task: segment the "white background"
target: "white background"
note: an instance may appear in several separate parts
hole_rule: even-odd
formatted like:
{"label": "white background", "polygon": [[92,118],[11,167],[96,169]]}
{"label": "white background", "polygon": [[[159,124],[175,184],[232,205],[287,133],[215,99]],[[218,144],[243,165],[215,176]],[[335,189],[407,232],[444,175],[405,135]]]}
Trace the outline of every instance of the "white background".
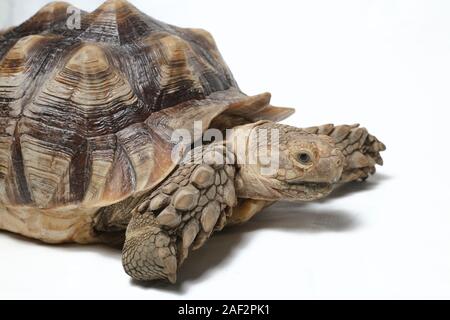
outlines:
{"label": "white background", "polygon": [[[178,285],[140,285],[130,280],[122,270],[119,251],[100,246],[48,246],[0,232],[0,298],[135,298],[139,299],[218,298],[282,299],[289,298],[450,298],[450,154],[449,150],[450,64],[450,1],[279,1],[200,1],[134,0],[136,6],[153,17],[180,26],[201,27],[211,31],[242,89],[249,94],[271,91],[274,105],[295,106],[298,112],[285,123],[302,126],[333,122],[338,124],[360,122],[387,144],[389,150],[384,153],[385,166],[367,183],[342,188],[326,201],[296,206],[281,204],[267,210],[246,224],[217,234],[181,268]],[[30,16],[46,1],[9,1],[14,4],[6,14],[7,1],[0,0],[0,24],[18,23]],[[76,7],[93,10],[101,1],[71,1]]]}

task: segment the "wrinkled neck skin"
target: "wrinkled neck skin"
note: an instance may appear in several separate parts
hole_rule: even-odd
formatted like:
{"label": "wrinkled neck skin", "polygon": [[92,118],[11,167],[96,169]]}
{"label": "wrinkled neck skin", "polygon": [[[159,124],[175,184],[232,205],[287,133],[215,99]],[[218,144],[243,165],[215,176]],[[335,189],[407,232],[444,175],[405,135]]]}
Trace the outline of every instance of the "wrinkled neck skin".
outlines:
{"label": "wrinkled neck skin", "polygon": [[235,185],[238,198],[245,199],[249,199],[269,201],[275,201],[281,198],[281,194],[269,186],[271,185],[271,182],[260,175],[258,166],[248,164],[249,159],[257,152],[255,143],[250,143],[251,134],[254,129],[262,125],[270,123],[269,121],[261,121],[245,125],[234,128],[231,135],[227,137],[226,143],[229,151],[230,149],[235,156],[237,173],[235,179]]}

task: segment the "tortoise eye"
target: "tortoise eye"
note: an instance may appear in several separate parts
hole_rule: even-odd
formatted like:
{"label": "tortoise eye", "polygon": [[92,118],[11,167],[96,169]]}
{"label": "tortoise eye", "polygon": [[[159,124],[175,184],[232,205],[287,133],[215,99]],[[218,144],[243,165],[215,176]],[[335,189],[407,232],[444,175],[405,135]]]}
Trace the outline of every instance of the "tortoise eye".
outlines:
{"label": "tortoise eye", "polygon": [[302,151],[297,155],[297,159],[300,163],[304,165],[308,165],[311,164],[312,160],[312,158],[310,154],[308,152]]}

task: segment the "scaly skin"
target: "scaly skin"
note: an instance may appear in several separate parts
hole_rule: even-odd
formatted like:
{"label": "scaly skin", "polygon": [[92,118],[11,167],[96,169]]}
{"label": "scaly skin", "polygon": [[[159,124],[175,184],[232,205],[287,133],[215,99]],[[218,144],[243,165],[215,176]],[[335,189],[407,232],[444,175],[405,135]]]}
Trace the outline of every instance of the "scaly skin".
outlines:
{"label": "scaly skin", "polygon": [[[214,231],[223,228],[237,203],[237,198],[247,198],[271,201],[283,200],[296,201],[309,201],[321,198],[330,193],[342,174],[344,157],[328,137],[309,134],[300,129],[269,122],[261,122],[245,126],[251,132],[259,134],[262,130],[275,129],[280,132],[280,143],[279,166],[274,172],[263,173],[260,163],[247,163],[241,159],[247,154],[253,154],[262,147],[260,141],[250,134],[246,137],[245,148],[239,149],[234,140],[202,147],[202,153],[195,149],[187,155],[180,165],[161,186],[143,199],[140,204],[133,209],[131,221],[127,228],[125,245],[123,251],[123,263],[125,271],[133,278],[139,280],[166,279],[175,283],[177,269],[187,257],[190,250],[200,248]],[[300,155],[311,154],[311,159],[300,162]],[[237,136],[244,134],[236,130]],[[225,157],[228,161],[221,161]]]}
{"label": "scaly skin", "polygon": [[[338,142],[336,145],[345,156],[344,167],[340,182],[342,184],[357,181],[363,181],[376,172],[375,165],[384,165],[380,153],[387,148],[375,137],[367,132],[366,128],[361,128],[357,125],[343,125],[335,126],[331,124],[324,125],[301,129],[304,131],[313,134],[317,134],[326,135]],[[123,243],[123,233],[130,221],[133,208],[141,202],[142,198],[132,199],[131,198],[109,207],[103,208],[96,217],[95,228],[96,232],[108,243],[116,242]],[[234,207],[232,215],[227,221],[227,225],[231,225],[243,223],[250,219],[264,208],[272,204],[274,201],[267,201],[251,199],[238,199],[238,205]]]}
{"label": "scaly skin", "polygon": [[[383,164],[379,153],[385,149],[384,145],[362,128],[347,125],[339,126],[327,125],[303,129],[299,129],[268,122],[262,122],[243,126],[251,131],[262,129],[278,129],[282,134],[280,138],[282,152],[280,156],[280,170],[270,176],[258,175],[259,166],[237,163],[243,152],[237,154],[236,145],[233,141],[217,144],[202,147],[203,154],[195,151],[185,157],[178,167],[156,190],[138,197],[127,199],[115,205],[102,209],[97,216],[94,229],[108,243],[115,241],[123,243],[123,230],[127,228],[125,245],[123,251],[123,262],[126,272],[135,279],[142,280],[167,279],[172,282],[176,282],[176,272],[188,255],[190,250],[200,248],[213,232],[221,229],[226,225],[231,225],[245,222],[266,206],[279,200],[298,201],[311,201],[325,196],[337,185],[348,182],[364,180],[375,171],[375,164]],[[316,163],[307,170],[291,158],[302,146],[311,144],[321,151],[325,158],[332,154],[341,154],[346,158],[336,159],[336,163],[327,163],[320,166]],[[306,187],[286,184],[288,178],[295,181],[329,181],[328,188],[314,192]],[[245,153],[254,153],[261,147],[249,135],[244,139]],[[217,148],[220,154],[225,154],[228,160],[226,164],[216,163],[207,156]],[[245,133],[235,133],[242,137]],[[206,159],[202,159],[202,155],[206,155]]]}
{"label": "scaly skin", "polygon": [[335,126],[331,124],[325,125],[317,126],[304,129],[306,131],[314,134],[318,134],[330,136],[346,158],[344,166],[344,170],[340,180],[341,183],[346,183],[354,181],[363,181],[376,172],[376,165],[383,166],[383,160],[379,153],[386,150],[386,146],[374,136],[368,133],[367,129],[359,127],[359,124],[349,125],[345,125]]}
{"label": "scaly skin", "polygon": [[[126,241],[123,251],[123,264],[126,272],[135,279],[140,280],[167,279],[172,282],[176,282],[176,271],[188,255],[189,250],[200,248],[213,232],[223,228],[230,213],[230,209],[236,205],[237,201],[234,183],[235,173],[234,160],[229,164],[223,164],[212,161],[200,164],[197,157],[192,158],[188,156],[171,176],[141,204],[133,210],[132,217],[126,233]],[[214,150],[205,147],[205,156],[210,152],[225,152],[225,148],[220,145],[214,145]]]}
{"label": "scaly skin", "polygon": [[[359,181],[365,181],[368,177],[376,172],[375,164],[384,165],[380,153],[386,149],[385,145],[374,136],[368,133],[366,128],[360,128],[358,124],[352,125],[343,125],[335,126],[331,124],[324,125],[301,129],[312,134],[317,134],[329,136],[335,143],[345,157],[343,172],[339,182],[341,184]],[[244,223],[251,219],[253,216],[265,208],[273,204],[276,201],[268,201],[252,199],[238,199],[238,205],[233,208],[233,213],[227,221],[227,225],[235,225]]]}

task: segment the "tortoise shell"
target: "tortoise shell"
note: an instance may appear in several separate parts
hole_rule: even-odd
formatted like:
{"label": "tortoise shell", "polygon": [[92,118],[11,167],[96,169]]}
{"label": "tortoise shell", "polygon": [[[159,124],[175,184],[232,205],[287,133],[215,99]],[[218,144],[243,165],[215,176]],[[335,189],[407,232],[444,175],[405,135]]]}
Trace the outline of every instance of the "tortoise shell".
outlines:
{"label": "tortoise shell", "polygon": [[230,71],[224,62],[211,35],[204,30],[180,28],[156,20],[144,14],[125,1],[110,0],[91,13],[80,11],[81,22],[78,28],[69,28],[67,22],[73,12],[69,4],[61,2],[50,3],[22,25],[0,33],[0,205],[7,207],[49,209],[75,207],[103,207],[120,201],[136,193],[147,191],[167,176],[174,167],[170,156],[173,144],[170,139],[172,131],[179,128],[191,129],[195,120],[203,120],[203,130],[209,127],[213,120],[227,126],[233,125],[233,121],[253,121],[261,119],[279,120],[291,114],[292,109],[276,108],[269,105],[270,94],[248,97],[240,91]]}

